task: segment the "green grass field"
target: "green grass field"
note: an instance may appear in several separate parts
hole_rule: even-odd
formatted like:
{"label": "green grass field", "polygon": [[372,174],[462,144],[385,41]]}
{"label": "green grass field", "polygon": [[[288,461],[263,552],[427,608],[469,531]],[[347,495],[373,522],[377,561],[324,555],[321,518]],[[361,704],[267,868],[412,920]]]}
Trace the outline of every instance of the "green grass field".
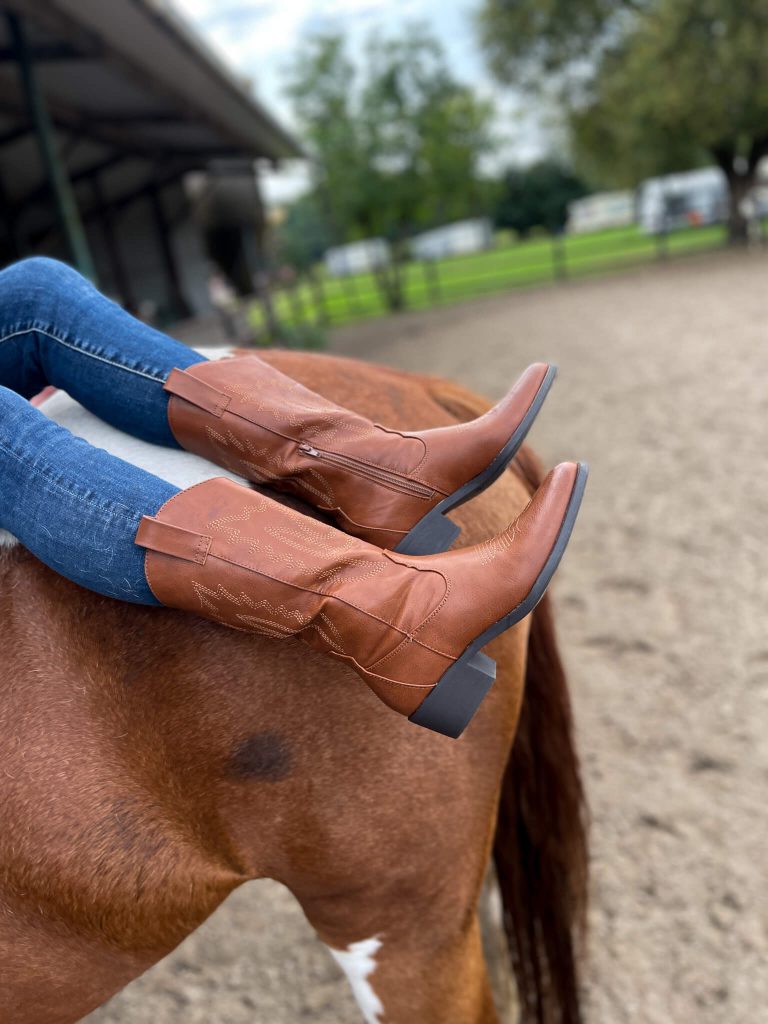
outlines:
{"label": "green grass field", "polygon": [[[635,264],[647,263],[659,257],[658,241],[633,226],[583,235],[565,236],[558,245],[559,257],[550,238],[539,238],[507,245],[469,256],[443,259],[428,267],[417,261],[404,264],[402,269],[406,308],[417,310],[518,287],[556,281],[558,264],[571,277],[611,272]],[[323,268],[318,268],[319,286],[312,287],[306,280],[289,292],[284,288],[274,293],[275,310],[279,321],[288,325],[315,324],[321,319],[321,309],[329,326],[385,315],[388,311],[371,273],[343,279],[327,277]],[[669,234],[666,240],[666,253],[673,255],[714,248],[725,243],[725,227],[718,226],[682,229]],[[265,333],[261,307],[256,302],[249,311],[252,326],[260,334]]]}

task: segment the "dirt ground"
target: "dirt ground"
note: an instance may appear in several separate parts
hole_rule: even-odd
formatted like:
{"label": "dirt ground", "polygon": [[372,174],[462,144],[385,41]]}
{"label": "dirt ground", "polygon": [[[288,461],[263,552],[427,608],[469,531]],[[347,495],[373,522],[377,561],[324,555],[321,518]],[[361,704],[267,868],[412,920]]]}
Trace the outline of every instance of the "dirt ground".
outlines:
{"label": "dirt ground", "polygon": [[[495,398],[531,360],[552,359],[560,365],[560,378],[530,438],[548,464],[573,457],[590,461],[592,473],[579,526],[555,586],[562,644],[569,668],[593,821],[591,955],[586,974],[588,1024],[754,1024],[768,1013],[768,898],[766,894],[768,738],[768,256],[708,256],[612,277],[523,292],[343,330],[333,349],[367,359],[451,376]],[[295,1024],[358,1024],[360,1018],[329,955],[319,946],[288,894],[272,883],[255,883],[241,891],[174,954],[89,1019],[90,1024]]]}

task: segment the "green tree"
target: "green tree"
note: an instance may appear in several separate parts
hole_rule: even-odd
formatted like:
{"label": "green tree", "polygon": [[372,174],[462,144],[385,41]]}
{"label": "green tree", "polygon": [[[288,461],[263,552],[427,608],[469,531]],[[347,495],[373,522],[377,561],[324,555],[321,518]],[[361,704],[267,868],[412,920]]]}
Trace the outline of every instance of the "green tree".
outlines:
{"label": "green tree", "polygon": [[536,0],[484,0],[479,15],[480,37],[492,69],[499,79],[532,90],[555,87],[565,108],[576,165],[612,185],[634,185],[649,175],[681,170],[713,161],[724,171],[729,190],[729,231],[732,242],[745,241],[748,229],[739,207],[744,197],[755,184],[757,163],[768,153],[768,0],[557,0],[543,5]]}
{"label": "green tree", "polygon": [[477,19],[480,41],[492,72],[500,82],[539,90],[549,84],[550,75],[560,76],[567,71],[571,79],[582,73],[587,74],[607,40],[620,36],[627,21],[638,9],[646,6],[643,0],[549,0],[543,3],[536,0],[482,0]]}
{"label": "green tree", "polygon": [[400,39],[373,35],[368,43],[362,67],[351,64],[341,35],[316,35],[305,40],[288,70],[287,90],[306,143],[313,156],[313,193],[329,224],[332,238],[339,243],[381,235],[392,243],[397,254],[392,266],[379,272],[378,281],[391,308],[398,308],[404,302],[398,263],[408,235],[423,228],[483,212],[487,190],[478,175],[478,159],[491,149],[492,107],[453,77],[440,44],[422,26],[412,25]]}
{"label": "green tree", "polygon": [[381,233],[393,237],[477,213],[483,188],[476,169],[480,156],[492,148],[489,126],[493,111],[489,103],[478,99],[470,89],[454,80],[441,46],[425,29],[415,25],[401,38],[389,39],[372,36],[367,48],[360,114],[367,147],[368,170],[376,182],[376,195],[370,215]]}
{"label": "green tree", "polygon": [[358,117],[353,105],[350,87],[357,73],[346,55],[343,36],[319,34],[305,40],[289,66],[287,73],[287,90],[307,148],[313,159],[313,189],[336,242],[343,240],[349,232],[349,226],[359,224],[363,212],[368,206],[365,146]]}
{"label": "green tree", "polygon": [[497,227],[511,229],[524,236],[534,227],[543,227],[553,233],[562,230],[567,220],[568,203],[589,193],[587,185],[573,172],[555,160],[548,159],[537,162],[526,168],[514,168],[507,171],[502,180],[500,192],[494,212],[494,220]]}

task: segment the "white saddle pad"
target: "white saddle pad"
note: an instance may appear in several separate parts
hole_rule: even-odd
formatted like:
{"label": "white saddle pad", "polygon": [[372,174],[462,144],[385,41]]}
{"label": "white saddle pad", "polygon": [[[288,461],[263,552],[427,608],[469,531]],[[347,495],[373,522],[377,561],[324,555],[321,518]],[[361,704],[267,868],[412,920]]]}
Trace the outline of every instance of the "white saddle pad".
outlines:
{"label": "white saddle pad", "polygon": [[[167,481],[180,488],[185,488],[215,476],[224,476],[242,483],[242,478],[200,457],[187,452],[146,443],[110,426],[89,412],[62,390],[55,393],[39,407],[42,412],[77,436],[102,449]],[[220,358],[231,353],[227,349],[216,348],[209,351],[203,349],[197,350],[209,358]],[[17,543],[16,539],[6,531],[0,530],[0,547]]]}

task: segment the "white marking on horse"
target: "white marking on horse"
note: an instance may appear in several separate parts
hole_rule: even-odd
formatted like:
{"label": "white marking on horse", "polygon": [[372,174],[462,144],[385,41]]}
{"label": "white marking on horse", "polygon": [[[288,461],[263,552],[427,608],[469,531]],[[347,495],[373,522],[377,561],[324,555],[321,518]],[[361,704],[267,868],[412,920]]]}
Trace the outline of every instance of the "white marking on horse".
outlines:
{"label": "white marking on horse", "polygon": [[381,1019],[380,1015],[384,1013],[384,1007],[368,979],[376,969],[375,955],[382,946],[381,940],[376,937],[352,943],[344,951],[328,947],[332,955],[346,975],[354,996],[363,1015],[366,1024],[380,1024]]}
{"label": "white marking on horse", "polygon": [[[40,405],[40,411],[84,440],[183,489],[216,476],[225,476],[233,480],[242,482],[242,478],[191,453],[146,443],[112,427],[85,409],[65,392],[58,391]],[[228,348],[197,349],[205,357],[216,359],[232,354]],[[13,546],[19,542],[12,534],[0,529],[0,548]]]}

